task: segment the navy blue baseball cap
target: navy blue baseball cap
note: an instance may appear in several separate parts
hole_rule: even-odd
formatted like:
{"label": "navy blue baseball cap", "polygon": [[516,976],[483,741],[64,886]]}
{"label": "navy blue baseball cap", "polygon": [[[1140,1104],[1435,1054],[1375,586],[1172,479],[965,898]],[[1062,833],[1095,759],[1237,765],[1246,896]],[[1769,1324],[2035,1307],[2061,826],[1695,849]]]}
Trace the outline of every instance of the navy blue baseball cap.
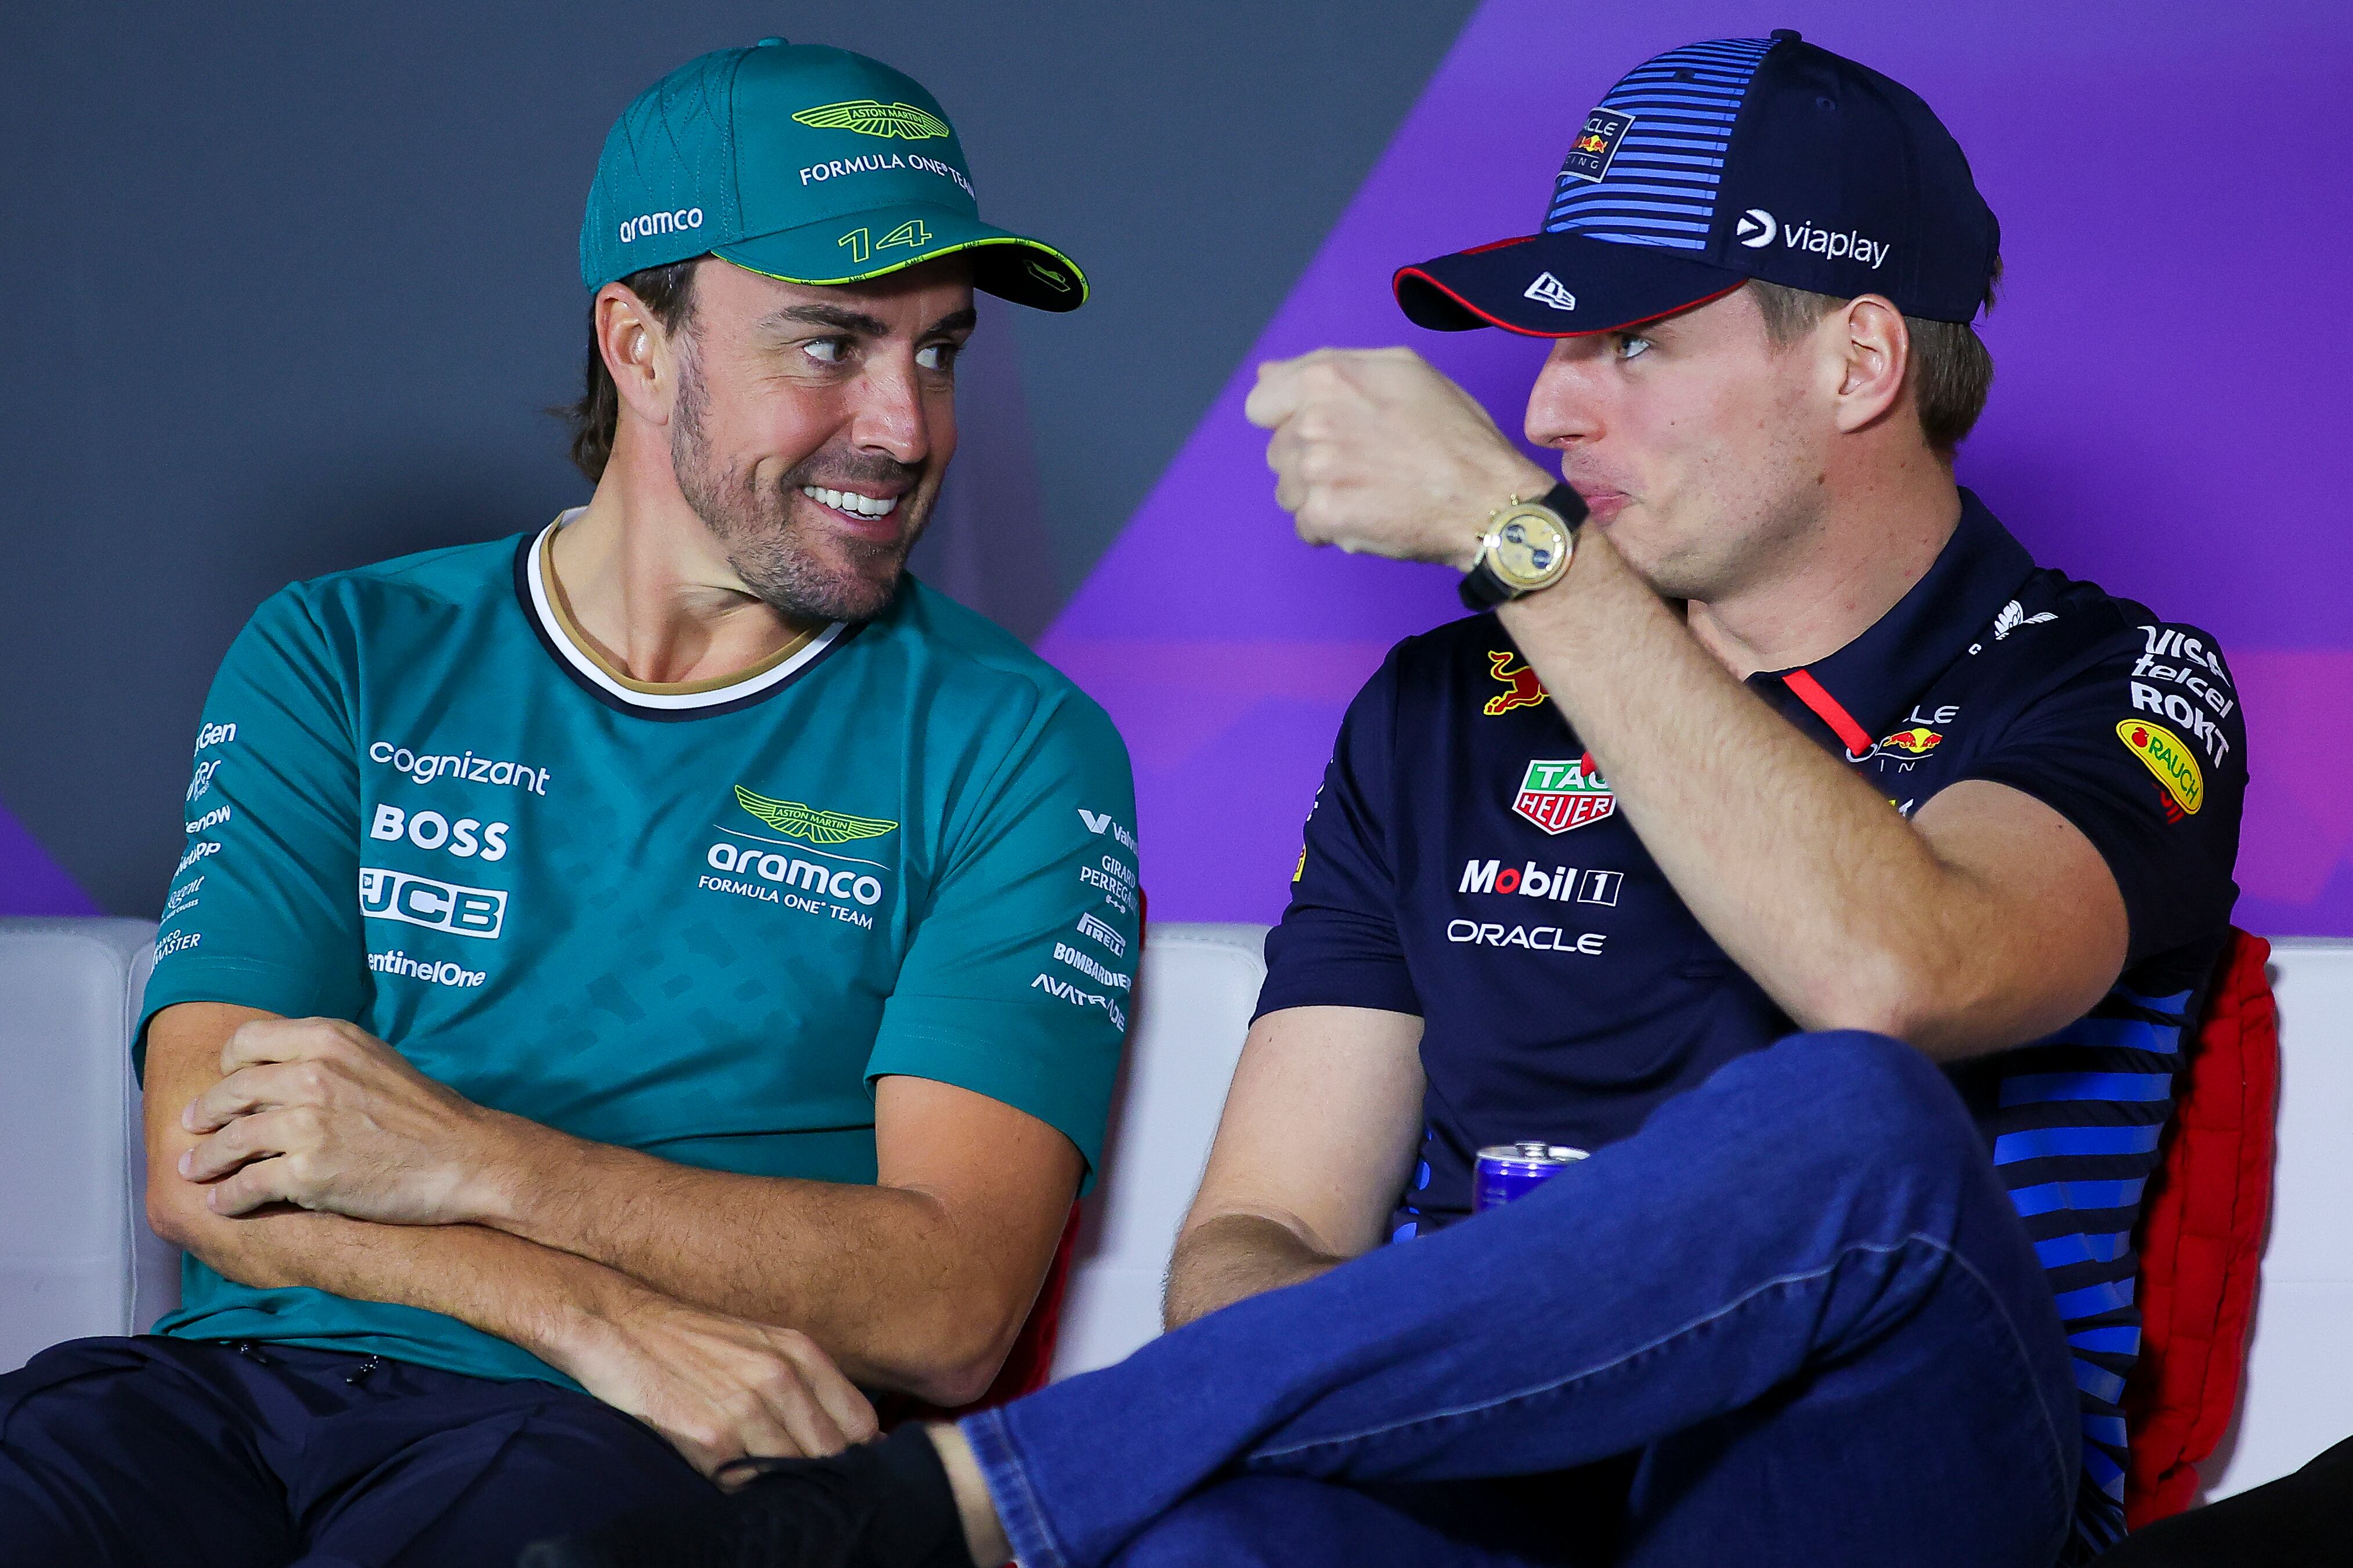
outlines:
{"label": "navy blue baseball cap", "polygon": [[2000,225],[1977,188],[1963,152],[1925,101],[1900,83],[1780,29],[1765,38],[1703,40],[1660,54],[1623,78],[1585,120],[1558,175],[1541,230],[1400,268],[1392,283],[1400,307],[1416,324],[1443,331],[1493,326],[1547,338],[1614,331],[1706,302],[1754,279],[1841,298],[1879,293],[1908,316],[1966,323],[1988,300],[1998,260]]}

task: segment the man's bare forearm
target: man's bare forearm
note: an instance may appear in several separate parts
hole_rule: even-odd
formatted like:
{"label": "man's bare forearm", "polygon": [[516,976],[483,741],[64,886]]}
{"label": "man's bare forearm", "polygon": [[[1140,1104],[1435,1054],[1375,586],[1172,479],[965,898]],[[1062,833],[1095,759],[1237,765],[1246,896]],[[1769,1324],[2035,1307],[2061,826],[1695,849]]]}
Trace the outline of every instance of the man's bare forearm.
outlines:
{"label": "man's bare forearm", "polygon": [[1999,960],[2017,934],[1988,918],[1994,909],[1968,875],[1950,866],[1880,793],[1798,732],[1715,659],[1595,528],[1586,529],[1567,578],[1556,588],[1503,607],[1501,618],[1602,769],[1643,844],[1709,934],[1798,1022],[1809,1027],[1868,1026],[1904,1036],[1936,1056],[1960,1056],[2017,1043],[2026,1034],[2005,1035],[2000,996],[1979,996],[1980,980],[2015,967]]}
{"label": "man's bare forearm", "polygon": [[1031,1300],[989,1303],[981,1271],[962,1266],[981,1252],[984,1240],[961,1234],[945,1206],[926,1193],[898,1188],[745,1175],[689,1166],[533,1127],[522,1132],[498,1204],[481,1221],[519,1238],[594,1260],[680,1300],[754,1321],[790,1326],[815,1340],[855,1379],[869,1385],[931,1393],[942,1367],[991,1358],[1008,1323],[1017,1329]]}
{"label": "man's bare forearm", "polygon": [[195,1093],[217,1079],[221,1043],[242,1023],[271,1016],[258,1010],[216,1004],[189,1004],[164,1010],[150,1028],[144,1086],[150,1167],[148,1217],[158,1235],[198,1257],[224,1277],[259,1289],[304,1288],[440,1312],[518,1345],[561,1368],[594,1320],[643,1290],[621,1275],[586,1259],[475,1226],[415,1226],[381,1224],[297,1209],[280,1209],[232,1218],[209,1211],[205,1185],[181,1178],[174,1167],[197,1141],[179,1115]]}
{"label": "man's bare forearm", "polygon": [[387,1302],[442,1313],[522,1348],[558,1369],[568,1371],[586,1335],[643,1289],[623,1276],[588,1260],[474,1226],[397,1226],[297,1210],[228,1218],[194,1213],[185,1206],[176,1218],[164,1219],[158,1228],[226,1278],[259,1289],[311,1288],[351,1299]]}
{"label": "man's bare forearm", "polygon": [[1271,1218],[1247,1214],[1227,1214],[1202,1222],[1182,1234],[1172,1256],[1164,1300],[1164,1326],[1171,1331],[1238,1300],[1317,1277],[1347,1259],[1318,1250],[1289,1226]]}

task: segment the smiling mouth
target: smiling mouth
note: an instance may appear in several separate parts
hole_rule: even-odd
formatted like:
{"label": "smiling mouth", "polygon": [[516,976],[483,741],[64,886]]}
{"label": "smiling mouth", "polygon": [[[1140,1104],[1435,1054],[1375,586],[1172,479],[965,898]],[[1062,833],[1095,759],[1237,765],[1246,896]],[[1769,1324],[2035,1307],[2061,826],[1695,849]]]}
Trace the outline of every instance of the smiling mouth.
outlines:
{"label": "smiling mouth", "polygon": [[899,505],[901,497],[875,498],[851,491],[838,490],[816,486],[804,485],[799,487],[802,493],[820,504],[860,519],[879,519],[891,516]]}

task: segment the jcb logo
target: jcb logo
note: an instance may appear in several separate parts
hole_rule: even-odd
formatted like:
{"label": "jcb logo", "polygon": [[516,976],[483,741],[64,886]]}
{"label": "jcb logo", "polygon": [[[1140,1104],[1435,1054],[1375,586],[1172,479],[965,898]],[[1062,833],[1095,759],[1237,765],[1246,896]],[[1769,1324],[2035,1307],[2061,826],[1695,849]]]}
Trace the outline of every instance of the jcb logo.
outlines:
{"label": "jcb logo", "polygon": [[364,868],[359,871],[359,894],[363,917],[395,921],[469,937],[495,940],[501,933],[508,894],[503,890],[463,887],[388,869]]}

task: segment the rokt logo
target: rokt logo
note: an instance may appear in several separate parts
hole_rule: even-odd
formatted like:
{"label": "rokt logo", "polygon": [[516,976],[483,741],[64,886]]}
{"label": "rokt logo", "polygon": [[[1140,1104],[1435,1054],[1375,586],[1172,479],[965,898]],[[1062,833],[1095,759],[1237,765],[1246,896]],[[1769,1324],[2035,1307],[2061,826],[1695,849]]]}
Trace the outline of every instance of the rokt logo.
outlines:
{"label": "rokt logo", "polygon": [[1763,209],[1752,208],[1746,210],[1737,220],[1735,237],[1749,248],[1760,248],[1771,244],[1778,231],[1778,224],[1772,215]]}
{"label": "rokt logo", "polygon": [[1574,311],[1577,308],[1577,298],[1547,269],[1540,274],[1524,289],[1524,297],[1561,311]]}

